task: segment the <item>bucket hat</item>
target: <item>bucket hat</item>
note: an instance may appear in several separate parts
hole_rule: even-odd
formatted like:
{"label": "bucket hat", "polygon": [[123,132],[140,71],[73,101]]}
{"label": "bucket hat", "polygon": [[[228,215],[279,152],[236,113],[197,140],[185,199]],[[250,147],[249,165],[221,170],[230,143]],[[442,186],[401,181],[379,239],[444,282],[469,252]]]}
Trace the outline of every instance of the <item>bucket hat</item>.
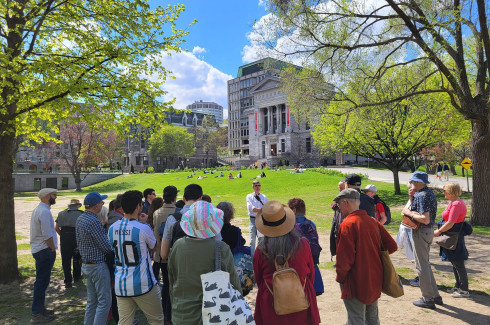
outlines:
{"label": "bucket hat", "polygon": [[279,237],[289,233],[295,226],[296,220],[294,212],[288,207],[283,206],[280,202],[275,200],[272,200],[265,203],[262,208],[262,214],[256,217],[256,226],[259,231],[264,235],[270,237]]}
{"label": "bucket hat", "polygon": [[428,179],[428,174],[424,172],[416,171],[413,175],[409,180],[410,181],[422,182],[423,183],[428,184],[430,183]]}
{"label": "bucket hat", "polygon": [[200,200],[191,205],[189,210],[183,214],[180,224],[183,231],[189,236],[203,239],[215,237],[221,230],[223,226],[223,211],[217,208],[211,203]]}

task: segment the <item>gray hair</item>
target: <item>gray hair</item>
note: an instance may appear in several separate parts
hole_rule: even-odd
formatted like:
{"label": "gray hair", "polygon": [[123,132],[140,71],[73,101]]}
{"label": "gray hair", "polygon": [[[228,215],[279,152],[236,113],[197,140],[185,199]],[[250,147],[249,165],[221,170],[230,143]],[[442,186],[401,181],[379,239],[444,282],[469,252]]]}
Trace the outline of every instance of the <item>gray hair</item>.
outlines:
{"label": "gray hair", "polygon": [[226,223],[230,223],[231,219],[233,219],[235,211],[234,207],[233,207],[232,203],[226,201],[222,201],[215,207],[223,211],[224,215],[223,216],[223,222]]}
{"label": "gray hair", "polygon": [[266,256],[270,267],[274,267],[274,262],[277,255],[283,255],[286,259],[294,256],[298,250],[300,246],[300,242],[301,238],[299,234],[294,227],[289,233],[282,236],[276,237],[270,237],[264,236],[262,240],[259,243],[258,247],[262,253]]}

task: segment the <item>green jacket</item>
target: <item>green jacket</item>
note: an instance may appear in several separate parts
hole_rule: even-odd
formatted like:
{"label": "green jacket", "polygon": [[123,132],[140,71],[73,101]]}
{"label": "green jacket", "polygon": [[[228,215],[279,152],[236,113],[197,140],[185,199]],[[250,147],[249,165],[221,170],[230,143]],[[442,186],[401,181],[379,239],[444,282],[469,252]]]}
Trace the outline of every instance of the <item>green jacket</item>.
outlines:
{"label": "green jacket", "polygon": [[[216,246],[214,238],[204,239],[191,238],[185,237],[176,241],[170,252],[168,260],[168,268],[172,309],[172,322],[176,325],[195,325],[202,324],[202,301],[203,295],[200,275],[214,271],[215,249]],[[241,292],[241,285],[234,264],[233,256],[229,247],[226,243],[221,242],[221,270],[230,273],[230,281],[234,288]]]}

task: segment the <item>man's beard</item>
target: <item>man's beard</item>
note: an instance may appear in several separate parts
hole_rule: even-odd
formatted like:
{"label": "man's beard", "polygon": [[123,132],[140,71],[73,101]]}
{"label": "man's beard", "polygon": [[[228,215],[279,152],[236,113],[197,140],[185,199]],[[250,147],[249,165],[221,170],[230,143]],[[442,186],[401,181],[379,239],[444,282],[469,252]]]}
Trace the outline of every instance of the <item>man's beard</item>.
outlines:
{"label": "man's beard", "polygon": [[50,205],[54,205],[56,202],[55,198],[50,197],[49,199],[49,203]]}

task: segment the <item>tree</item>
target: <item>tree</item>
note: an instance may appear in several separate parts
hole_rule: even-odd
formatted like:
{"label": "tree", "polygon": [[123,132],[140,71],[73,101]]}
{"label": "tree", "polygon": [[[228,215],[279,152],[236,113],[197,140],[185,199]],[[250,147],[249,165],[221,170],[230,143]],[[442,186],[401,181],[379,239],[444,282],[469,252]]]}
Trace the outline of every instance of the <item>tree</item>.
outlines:
{"label": "tree", "polygon": [[148,0],[49,0],[43,1],[21,0],[10,0],[0,2],[0,146],[4,152],[0,157],[0,205],[3,209],[0,213],[0,283],[9,283],[19,278],[16,249],[12,170],[14,138],[25,135],[37,142],[50,139],[50,132],[43,132],[36,122],[42,119],[47,125],[49,130],[58,133],[57,121],[62,121],[72,113],[63,107],[69,107],[74,101],[95,107],[94,111],[84,111],[86,121],[109,121],[106,125],[113,127],[135,123],[148,123],[163,119],[163,114],[174,102],[161,102],[153,99],[163,97],[165,92],[161,87],[169,73],[157,58],[168,51],[178,51],[186,31],[176,28],[177,20],[184,7],[180,5],[151,8]]}
{"label": "tree", "polygon": [[152,158],[155,159],[158,157],[165,158],[165,168],[168,168],[168,163],[167,159],[170,159],[172,163],[170,165],[173,169],[175,165],[175,159],[188,157],[194,155],[195,151],[194,142],[194,135],[187,132],[186,128],[169,125],[165,125],[152,134],[149,140],[149,151]]}
{"label": "tree", "polygon": [[[401,67],[410,68],[415,63],[425,66],[412,82],[413,86],[403,95],[374,102],[368,98],[349,102],[353,110],[364,107],[376,107],[381,104],[395,103],[420,94],[445,94],[462,117],[472,123],[473,191],[471,222],[476,225],[490,226],[490,201],[487,196],[490,191],[488,160],[490,162],[490,39],[488,29],[488,5],[484,0],[468,1],[436,1],[429,0],[397,2],[390,0],[385,2],[301,0],[269,0],[269,8],[277,18],[276,29],[263,28],[264,40],[277,49],[285,44],[283,54],[292,58],[303,58],[305,65],[337,80],[335,93],[342,93],[346,80],[362,77],[367,83],[385,78],[390,70]],[[362,70],[368,62],[376,68],[367,72]],[[336,100],[350,101],[347,96]],[[433,77],[437,77],[437,82],[428,82]]]}
{"label": "tree", "polygon": [[[337,96],[348,96],[352,100],[367,99],[371,101],[377,101],[392,98],[402,95],[410,85],[409,81],[413,78],[411,71],[399,69],[388,72],[391,76],[372,84],[364,83],[360,80],[354,79],[348,82],[345,86],[349,94],[332,94],[332,102],[327,106],[322,100],[318,108],[322,114],[317,114],[311,119],[315,127],[312,134],[316,144],[323,153],[328,153],[339,151],[367,157],[381,164],[393,172],[395,194],[401,194],[398,172],[409,159],[426,147],[432,146],[454,130],[457,126],[450,112],[454,109],[442,98],[436,100],[425,95],[420,95],[405,101],[377,106],[373,109],[369,108],[362,108],[352,111],[349,103],[336,100]],[[288,99],[295,117],[300,119],[302,114],[316,105],[315,96],[323,89],[328,89],[328,85],[322,84],[312,85],[310,76],[317,74],[313,71],[303,70],[300,74],[290,71],[294,75],[285,77],[283,86],[288,94]],[[310,111],[310,117],[314,113]]]}

